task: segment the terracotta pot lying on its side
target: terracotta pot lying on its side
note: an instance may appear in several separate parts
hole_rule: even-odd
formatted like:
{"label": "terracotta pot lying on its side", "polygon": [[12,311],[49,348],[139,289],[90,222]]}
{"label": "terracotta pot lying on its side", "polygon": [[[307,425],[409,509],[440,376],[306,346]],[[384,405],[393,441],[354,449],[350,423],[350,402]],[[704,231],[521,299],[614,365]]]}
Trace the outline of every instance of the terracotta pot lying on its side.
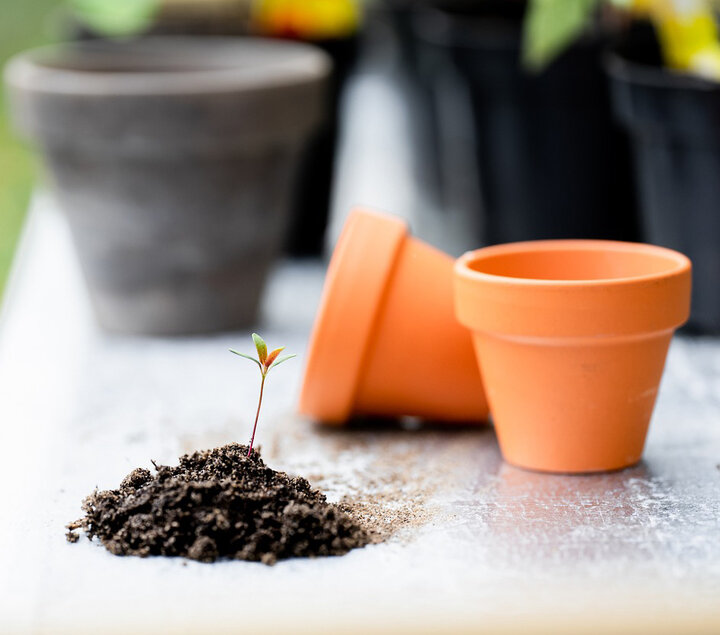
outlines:
{"label": "terracotta pot lying on its side", "polygon": [[352,415],[399,416],[407,415],[445,422],[481,422],[487,420],[488,413],[479,372],[473,357],[470,334],[454,319],[452,290],[453,260],[447,255],[409,236],[404,222],[394,217],[357,209],[350,216],[338,242],[329,267],[322,300],[311,338],[299,409],[302,413],[325,423],[342,424]]}

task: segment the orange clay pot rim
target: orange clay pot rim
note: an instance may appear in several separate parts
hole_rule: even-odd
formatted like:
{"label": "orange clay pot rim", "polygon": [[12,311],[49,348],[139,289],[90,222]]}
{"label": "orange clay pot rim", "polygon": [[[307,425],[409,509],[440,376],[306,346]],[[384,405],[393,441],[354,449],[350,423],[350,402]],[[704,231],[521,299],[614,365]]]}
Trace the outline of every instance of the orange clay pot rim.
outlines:
{"label": "orange clay pot rim", "polygon": [[[490,246],[467,252],[456,261],[455,271],[464,277],[480,281],[521,286],[557,287],[619,286],[664,279],[687,272],[691,269],[691,262],[688,257],[677,251],[656,245],[608,240],[576,239],[525,241]],[[555,251],[573,251],[620,252],[652,255],[665,257],[674,262],[676,266],[670,266],[664,271],[634,276],[585,279],[549,279],[516,277],[485,273],[471,269],[470,265],[481,261],[488,257],[504,254],[513,254]]]}
{"label": "orange clay pot rim", "polygon": [[[390,280],[400,250],[408,234],[408,226],[404,219],[366,208],[355,208],[348,217],[332,255],[326,275],[322,297],[308,345],[307,359],[300,399],[302,408],[307,399],[316,400],[318,392],[324,391],[329,377],[335,382],[335,393],[331,408],[327,407],[320,420],[329,423],[342,424],[350,416],[366,353],[384,294]],[[343,290],[356,296],[355,300],[342,302]],[[317,417],[316,412],[304,412]],[[339,356],[337,350],[343,350],[344,354]],[[372,258],[368,264],[369,254]]]}

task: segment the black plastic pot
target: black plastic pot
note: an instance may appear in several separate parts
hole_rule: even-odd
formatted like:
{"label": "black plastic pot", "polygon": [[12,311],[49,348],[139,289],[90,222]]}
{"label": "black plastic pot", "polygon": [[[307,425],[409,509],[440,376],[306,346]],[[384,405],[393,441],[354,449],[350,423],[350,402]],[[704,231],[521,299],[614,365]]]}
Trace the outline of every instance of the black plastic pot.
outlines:
{"label": "black plastic pot", "polygon": [[458,255],[479,245],[476,231],[478,202],[475,171],[472,167],[474,147],[468,133],[469,126],[468,99],[463,93],[463,83],[457,76],[447,47],[424,35],[426,31],[434,32],[435,11],[430,8],[435,0],[384,0],[374,4],[372,14],[392,36],[395,68],[399,71],[393,77],[396,89],[402,93],[409,130],[413,174],[420,203],[413,210],[413,220],[416,233],[444,251]]}
{"label": "black plastic pot", "polygon": [[720,333],[720,84],[664,70],[656,43],[649,38],[638,36],[621,45],[608,59],[607,68],[612,81],[616,115],[632,134],[643,222],[647,238],[650,242],[676,249],[688,255],[693,263],[692,313],[688,326],[697,332]]}
{"label": "black plastic pot", "polygon": [[[478,210],[482,209],[478,185],[478,172],[475,167],[476,139],[473,133],[473,117],[467,82],[454,65],[452,52],[442,34],[445,17],[430,0],[426,0],[422,3],[416,4],[411,22],[415,56],[415,71],[419,88],[416,107],[418,128],[425,128],[416,135],[427,140],[421,156],[425,170],[422,179],[430,184],[436,193],[435,223],[435,233],[442,231],[444,237],[428,235],[428,239],[447,251],[459,255],[465,251],[476,248],[481,240],[478,229],[481,225]],[[422,224],[418,224],[418,232],[423,233]]]}
{"label": "black plastic pot", "polygon": [[453,95],[447,95],[447,85],[445,81],[451,68],[446,48],[424,38],[427,20],[433,21],[433,0],[385,0],[380,5],[380,10],[387,18],[391,26],[398,55],[400,69],[404,79],[403,85],[408,113],[413,145],[414,168],[423,197],[430,197],[435,206],[442,208],[446,205],[444,181],[444,169],[448,163],[442,160],[445,147],[441,118],[442,102],[445,98],[454,99]]}
{"label": "black plastic pot", "polygon": [[148,334],[178,334],[247,327],[254,322],[265,279],[287,236],[299,157],[307,140],[324,116],[324,87],[331,65],[325,53],[307,45],[247,38],[189,38],[159,37],[124,43],[100,41],[36,50],[12,59],[6,73],[16,123],[42,150],[54,193],[67,217],[98,319],[108,330]]}
{"label": "black plastic pot", "polygon": [[467,84],[472,106],[485,241],[491,243],[550,238],[596,238],[638,240],[634,193],[627,139],[612,118],[608,84],[602,68],[601,53],[607,41],[603,36],[589,36],[570,48],[542,73],[530,74],[520,66],[521,26],[525,5],[521,2],[483,0],[479,2],[438,2],[433,19],[434,33],[425,35],[448,48],[456,66]]}
{"label": "black plastic pot", "polygon": [[322,254],[329,213],[336,158],[336,149],[340,124],[340,101],[347,80],[355,64],[358,42],[356,36],[342,38],[312,41],[312,44],[320,48],[328,54],[333,63],[326,93],[326,116],[304,149],[300,164],[286,249],[289,254],[295,256],[316,256]]}

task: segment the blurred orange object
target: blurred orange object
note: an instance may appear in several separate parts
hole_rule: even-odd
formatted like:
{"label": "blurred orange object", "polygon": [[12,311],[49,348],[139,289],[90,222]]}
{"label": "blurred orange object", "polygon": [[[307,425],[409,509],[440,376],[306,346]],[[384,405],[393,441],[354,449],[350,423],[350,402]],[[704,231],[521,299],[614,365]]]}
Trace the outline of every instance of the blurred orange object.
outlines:
{"label": "blurred orange object", "polygon": [[360,9],[357,1],[353,0],[256,0],[253,9],[253,19],[256,27],[262,35],[297,38],[308,40],[322,40],[346,37],[356,32],[360,22]]}
{"label": "blurred orange object", "polygon": [[351,415],[416,416],[437,421],[478,422],[487,420],[488,412],[478,369],[473,356],[470,334],[455,319],[452,294],[453,260],[447,255],[408,235],[406,224],[398,218],[357,209],[350,215],[333,255],[328,271],[322,301],[311,338],[299,409],[304,414],[326,423],[343,424]]}
{"label": "blurred orange object", "polygon": [[607,241],[570,240],[517,243],[490,247],[465,254],[455,265],[456,308],[459,320],[471,330],[502,453],[507,461],[520,467],[553,472],[587,472],[620,469],[640,460],[672,333],[689,318],[691,262],[680,253],[655,246]]}

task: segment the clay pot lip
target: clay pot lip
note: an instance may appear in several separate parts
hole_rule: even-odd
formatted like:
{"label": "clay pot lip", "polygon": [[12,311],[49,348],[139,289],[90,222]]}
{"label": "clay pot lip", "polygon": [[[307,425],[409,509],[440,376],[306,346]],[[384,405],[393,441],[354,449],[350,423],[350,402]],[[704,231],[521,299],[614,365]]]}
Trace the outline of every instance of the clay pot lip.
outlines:
{"label": "clay pot lip", "polygon": [[[467,252],[456,261],[455,268],[456,274],[471,280],[499,285],[526,286],[549,289],[562,288],[624,286],[661,280],[686,274],[691,270],[691,262],[688,257],[672,249],[648,244],[606,240],[568,239],[517,242],[491,246]],[[491,256],[546,252],[550,251],[589,251],[611,253],[631,253],[665,258],[674,265],[662,271],[641,275],[605,278],[577,279],[549,279],[505,276],[474,270],[471,265]]]}
{"label": "clay pot lip", "polygon": [[[408,224],[400,218],[362,208],[356,208],[351,213],[339,238],[327,271],[325,285],[310,339],[298,411],[325,423],[340,425],[348,419],[352,410],[366,352],[377,316],[401,248],[408,234]],[[333,394],[328,394],[326,388],[328,376],[332,378]]]}
{"label": "clay pot lip", "polygon": [[[5,71],[6,80],[9,84],[30,92],[58,95],[84,95],[97,97],[208,94],[218,94],[273,89],[291,84],[302,84],[322,81],[329,75],[332,65],[329,56],[319,48],[307,44],[248,37],[247,38],[168,36],[149,36],[138,41],[120,42],[94,41],[51,45],[33,49],[18,54],[9,61]],[[243,57],[255,57],[249,61]]]}

